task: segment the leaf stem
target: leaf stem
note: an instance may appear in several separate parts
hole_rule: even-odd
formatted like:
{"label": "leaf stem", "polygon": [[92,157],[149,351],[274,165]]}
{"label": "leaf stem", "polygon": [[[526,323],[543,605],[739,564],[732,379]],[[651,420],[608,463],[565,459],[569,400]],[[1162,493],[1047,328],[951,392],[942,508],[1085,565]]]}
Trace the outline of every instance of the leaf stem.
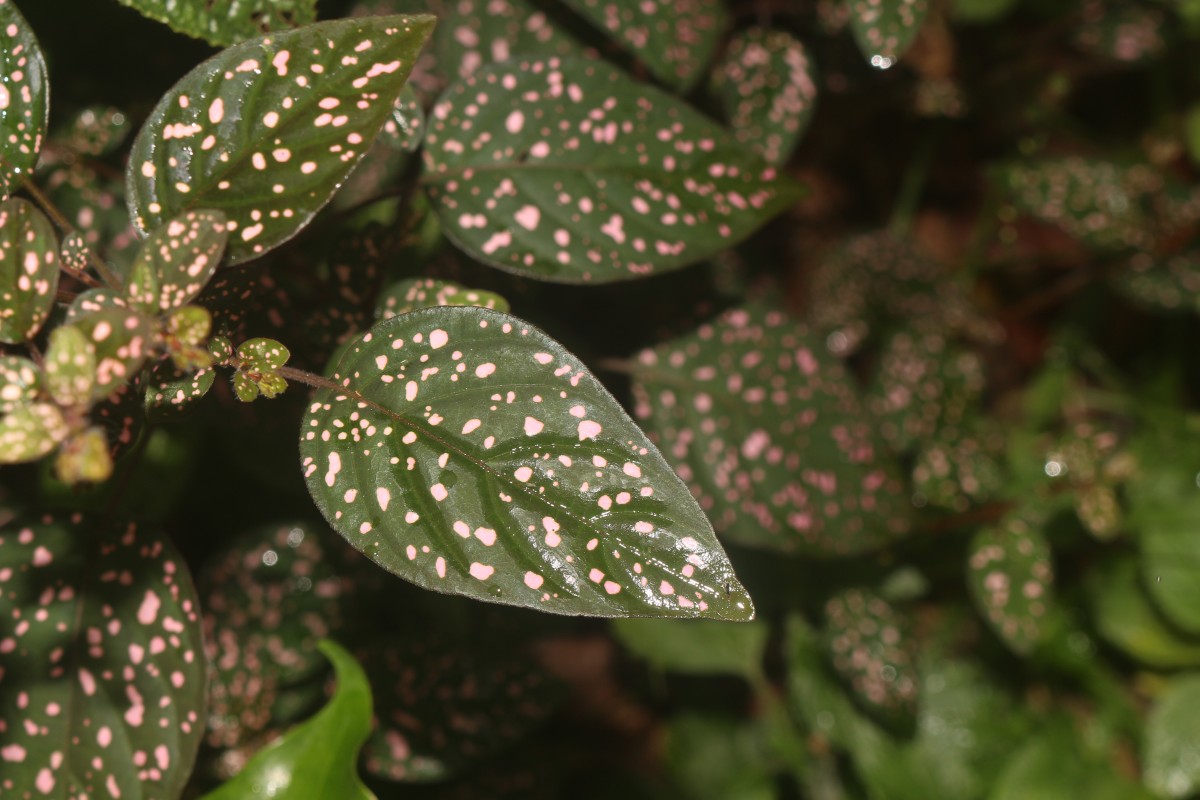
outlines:
{"label": "leaf stem", "polygon": [[[23,187],[41,208],[53,221],[65,235],[71,233],[76,230],[54,204],[37,186],[31,178],[27,177],[24,182]],[[105,262],[100,259],[89,247],[86,252],[91,265],[109,287],[117,291],[122,290],[122,283],[120,279]],[[89,285],[94,287],[101,286],[93,278],[66,266],[60,265],[60,268],[68,274]]]}

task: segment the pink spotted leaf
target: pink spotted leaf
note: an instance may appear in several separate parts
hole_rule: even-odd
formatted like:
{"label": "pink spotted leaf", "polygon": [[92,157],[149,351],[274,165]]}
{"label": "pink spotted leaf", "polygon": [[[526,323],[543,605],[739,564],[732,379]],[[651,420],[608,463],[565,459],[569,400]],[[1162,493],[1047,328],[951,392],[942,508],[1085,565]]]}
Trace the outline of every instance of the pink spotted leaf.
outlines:
{"label": "pink spotted leaf", "polygon": [[1200,311],[1200,249],[1193,248],[1170,256],[1158,257],[1148,252],[1140,252],[1130,258],[1127,266],[1112,276],[1109,281],[1118,291],[1138,304],[1151,309]]}
{"label": "pink spotted leaf", "polygon": [[879,548],[907,532],[909,506],[896,466],[884,452],[871,419],[865,414],[853,380],[841,363],[826,353],[824,341],[784,313],[756,302],[731,310],[689,334],[641,352],[633,365],[635,412],[724,537],[748,546],[823,555],[848,555]]}
{"label": "pink spotted leaf", "polygon": [[9,355],[0,355],[0,415],[8,414],[20,405],[34,401],[43,389],[43,376],[41,368],[34,362],[27,358]]}
{"label": "pink spotted leaf", "polygon": [[48,393],[58,403],[63,406],[87,405],[92,399],[96,383],[96,349],[83,331],[72,325],[61,325],[53,330],[50,335],[43,365]]}
{"label": "pink spotted leaf", "polygon": [[421,308],[441,306],[471,305],[508,312],[510,308],[507,300],[498,294],[483,290],[470,289],[455,282],[426,278],[402,280],[385,287],[377,301],[376,316],[380,319],[386,319]]}
{"label": "pink spotted leaf", "polygon": [[728,21],[728,13],[720,0],[645,0],[635,3],[612,0],[563,0],[567,5],[610,36],[642,62],[657,79],[679,90],[686,90],[695,84],[715,55],[720,38]]}
{"label": "pink spotted leaf", "polygon": [[225,212],[230,237],[227,254],[230,264],[249,260],[292,238],[324,206],[364,154],[389,115],[434,21],[430,16],[391,16],[326,22],[237,44],[194,68],[161,99],[134,141],[127,173],[129,209],[137,227],[145,234],[186,210],[206,208]]}
{"label": "pink spotted leaf", "polygon": [[263,734],[289,722],[280,712],[290,688],[320,676],[326,664],[316,648],[320,638],[340,634],[347,617],[347,599],[355,587],[342,552],[349,549],[325,526],[297,522],[262,526],[241,534],[218,554],[197,580],[204,600],[205,645],[209,661],[211,706],[205,740],[214,749],[225,750],[251,744]]}
{"label": "pink spotted leaf", "polygon": [[229,235],[224,212],[198,210],[185,212],[153,231],[135,258],[126,287],[128,304],[147,314],[165,313],[180,308],[197,296],[214,274],[222,258]]}
{"label": "pink spotted leaf", "polygon": [[850,24],[860,51],[871,65],[880,69],[887,69],[894,65],[911,45],[928,11],[928,0],[847,0],[850,10]]}
{"label": "pink spotted leaf", "polygon": [[1000,460],[1005,438],[994,430],[984,429],[978,426],[944,428],[931,439],[923,442],[917,453],[912,472],[915,505],[966,512],[972,502],[983,502],[996,496],[1004,486],[1005,476]]}
{"label": "pink spotted leaf", "polygon": [[202,368],[192,372],[181,371],[168,361],[162,361],[148,372],[144,398],[147,420],[158,421],[175,418],[191,409],[196,401],[205,396],[214,384],[216,372],[212,367]]}
{"label": "pink spotted leaf", "polygon": [[59,278],[58,241],[50,221],[30,203],[20,198],[11,198],[0,204],[0,342],[20,343],[34,336],[42,326],[54,304]]}
{"label": "pink spotted leaf", "polygon": [[737,140],[752,147],[770,164],[785,164],[798,143],[812,116],[817,96],[815,69],[811,56],[802,43],[784,30],[753,28],[736,35],[714,73],[714,81],[725,115]]}
{"label": "pink spotted leaf", "polygon": [[595,55],[574,36],[540,7],[536,0],[459,0],[444,5],[444,12],[432,38],[439,68],[450,78],[466,78],[482,67],[520,57]]}
{"label": "pink spotted leaf", "polygon": [[599,61],[555,60],[512,61],[484,68],[450,87],[433,109],[425,142],[423,180],[449,238],[473,256],[507,270],[548,280],[571,283],[627,280],[688,266],[743,240],[799,196],[797,184],[755,156],[723,130],[673,96],[636,81]]}
{"label": "pink spotted leaf", "polygon": [[1120,0],[1086,0],[1082,4],[1081,20],[1074,28],[1073,40],[1075,47],[1088,54],[1130,64],[1146,61],[1160,54],[1166,47],[1164,11],[1160,9]]}
{"label": "pink spotted leaf", "polygon": [[856,700],[867,710],[885,721],[898,722],[911,721],[917,710],[920,686],[907,618],[881,597],[868,589],[849,589],[827,601],[824,608],[827,640],[833,667],[852,692]]}
{"label": "pink spotted leaf", "polygon": [[1043,521],[1039,513],[1019,509],[1006,517],[997,525],[980,531],[972,540],[968,556],[968,582],[974,602],[984,618],[1000,638],[1017,654],[1027,655],[1036,647],[1044,632],[1046,620],[1053,603],[1054,573],[1050,547],[1042,530]]}
{"label": "pink spotted leaf", "polygon": [[56,404],[45,402],[25,402],[15,404],[13,408],[0,418],[0,464],[19,463],[36,460],[49,453],[68,436],[69,429],[61,411]]}
{"label": "pink spotted leaf", "polygon": [[257,398],[260,394],[270,400],[287,389],[287,382],[276,370],[286,364],[290,357],[290,350],[274,339],[259,337],[247,341],[238,346],[237,355],[240,363],[232,378],[235,393],[242,402],[250,402]]}
{"label": "pink spotted leaf", "polygon": [[67,308],[66,313],[66,321],[71,322],[83,316],[106,309],[129,309],[128,303],[121,293],[102,287],[87,290],[78,294]]}
{"label": "pink spotted leaf", "polygon": [[216,5],[210,0],[119,0],[122,4],[134,9],[146,17],[164,23],[177,32],[203,40],[214,46],[227,46],[243,40],[273,31],[283,30],[311,23],[316,19],[316,0],[230,0]]}
{"label": "pink spotted leaf", "polygon": [[18,9],[14,0],[0,0],[0,200],[7,199],[36,166],[47,126],[49,85],[43,55],[37,39]]}
{"label": "pink spotted leaf", "polygon": [[63,138],[67,147],[80,154],[91,156],[102,156],[110,154],[120,146],[128,136],[131,127],[128,115],[115,107],[88,107],[77,114],[70,124]]}
{"label": "pink spotted leaf", "polygon": [[524,653],[480,648],[477,653],[429,641],[376,643],[363,652],[363,663],[374,690],[377,727],[363,749],[365,771],[384,779],[407,782],[427,782],[447,779],[519,742],[558,708],[564,698],[560,687]]}
{"label": "pink spotted leaf", "polygon": [[135,378],[156,343],[156,335],[153,321],[132,309],[112,307],[78,317],[72,323],[85,337],[94,354],[95,374],[89,393],[93,401],[104,400]]}
{"label": "pink spotted leaf", "polygon": [[318,390],[299,431],[302,466],[309,491],[330,524],[354,546],[388,570],[424,588],[554,613],[611,617],[636,616],[714,617],[741,621],[753,617],[753,607],[699,507],[657,451],[601,384],[562,346],[520,319],[482,308],[449,306],[418,310],[380,323],[350,346],[330,377],[346,391]]}
{"label": "pink spotted leaf", "polygon": [[11,521],[0,532],[0,616],[9,621],[0,637],[0,718],[7,722],[0,730],[0,792],[16,797],[35,796],[178,797],[187,781],[203,729],[206,711],[204,662],[197,602],[185,564],[165,537],[133,527],[98,528],[84,521],[47,518],[34,521]]}

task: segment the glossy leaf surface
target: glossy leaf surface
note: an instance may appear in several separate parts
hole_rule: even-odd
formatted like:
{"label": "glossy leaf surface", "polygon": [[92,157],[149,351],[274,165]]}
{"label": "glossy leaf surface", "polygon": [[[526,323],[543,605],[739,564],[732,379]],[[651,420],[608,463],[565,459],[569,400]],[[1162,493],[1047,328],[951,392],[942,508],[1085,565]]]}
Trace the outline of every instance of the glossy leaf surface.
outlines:
{"label": "glossy leaf surface", "polygon": [[630,279],[687,266],[742,241],[799,195],[796,184],[751,154],[732,137],[674,97],[633,80],[601,62],[551,59],[508,62],[483,69],[450,87],[432,111],[426,141],[424,182],[448,236],[472,255],[507,270],[561,282],[605,282]]}
{"label": "glossy leaf surface", "polygon": [[239,44],[220,53],[189,72],[159,102],[134,141],[127,174],[129,211],[140,231],[150,232],[186,210],[213,209],[226,213],[230,235],[227,257],[232,264],[256,257],[293,237],[324,206],[364,153],[389,115],[420,49],[433,26],[432,16],[394,16],[326,22]]}
{"label": "glossy leaf surface", "polygon": [[181,307],[196,297],[214,274],[222,258],[228,237],[225,215],[221,211],[187,211],[152,232],[135,259],[127,286],[128,303],[132,306],[149,314],[167,312]]}
{"label": "glossy leaf surface", "polygon": [[646,65],[656,78],[683,91],[694,84],[714,55],[728,18],[724,5],[720,0],[645,0],[639,3],[621,3],[610,0],[564,0],[566,4],[603,30]]}
{"label": "glossy leaf surface", "polygon": [[1036,514],[1016,512],[1003,519],[997,526],[980,531],[972,540],[968,557],[968,581],[974,600],[982,615],[1001,639],[1018,654],[1029,654],[1044,634],[1044,624],[1051,604],[1054,573],[1050,547],[1042,531],[1042,519]]}
{"label": "glossy leaf surface", "polygon": [[273,31],[277,31],[311,23],[316,19],[316,0],[230,0],[216,5],[206,0],[118,0],[123,4],[135,9],[145,16],[166,24],[177,32],[203,40],[215,46],[226,46]]}
{"label": "glossy leaf surface", "polygon": [[197,602],[185,564],[164,537],[133,528],[102,529],[78,520],[46,519],[8,523],[0,534],[0,614],[13,623],[0,638],[0,717],[8,723],[0,732],[0,791],[13,796],[177,798],[189,776],[205,721],[205,676]]}
{"label": "glossy leaf surface", "polygon": [[422,278],[399,281],[385,288],[377,301],[376,314],[380,319],[386,319],[421,308],[454,305],[467,305],[493,309],[507,313],[510,309],[507,300],[499,295],[488,291],[471,289],[451,281]]}
{"label": "glossy leaf surface", "polygon": [[47,126],[49,88],[43,54],[34,34],[20,13],[14,0],[0,0],[0,200],[6,199],[33,170],[36,165]]}
{"label": "glossy leaf surface", "polygon": [[461,773],[475,764],[519,742],[546,719],[558,706],[564,696],[559,687],[524,654],[483,648],[477,650],[443,646],[429,640],[418,642],[378,642],[365,654],[364,665],[373,687],[378,726],[364,748],[364,768],[371,773],[393,781],[418,782],[442,780]]}
{"label": "glossy leaf surface", "polygon": [[474,306],[423,309],[382,322],[350,346],[332,377],[346,392],[322,389],[315,396],[300,430],[302,465],[309,490],[331,525],[353,545],[388,570],[426,588],[556,613],[604,616],[706,616],[737,620],[750,619],[754,610],[701,510],[655,449],[607,391],[562,346],[520,319]]}
{"label": "glossy leaf surface", "polygon": [[851,14],[850,24],[861,52],[872,66],[882,69],[890,68],[906,52],[916,35],[928,11],[928,0],[847,0]]}
{"label": "glossy leaf surface", "polygon": [[642,352],[633,365],[635,412],[724,536],[749,546],[824,554],[850,554],[878,548],[908,530],[908,507],[895,466],[882,455],[873,426],[863,412],[853,381],[839,362],[827,355],[823,341],[783,313],[756,303],[732,310],[688,335]]}
{"label": "glossy leaf surface", "polygon": [[287,800],[307,800],[311,798],[341,798],[345,800],[374,800],[374,796],[362,783],[357,774],[358,753],[371,730],[372,693],[365,674],[353,656],[332,641],[324,640],[319,645],[321,652],[333,663],[337,677],[337,687],[328,704],[311,719],[293,728],[255,755],[236,778],[204,796],[202,800],[243,800],[248,797],[266,796]]}
{"label": "glossy leaf surface", "polygon": [[726,55],[715,71],[714,84],[718,91],[724,113],[737,140],[753,148],[770,164],[781,164],[787,161],[805,130],[814,111],[818,92],[814,65],[805,46],[788,32],[774,29],[753,28],[736,35],[730,44]]}
{"label": "glossy leaf surface", "polygon": [[18,343],[32,337],[40,329],[53,305],[59,280],[58,241],[50,221],[30,203],[20,198],[11,198],[0,205],[0,342]]}

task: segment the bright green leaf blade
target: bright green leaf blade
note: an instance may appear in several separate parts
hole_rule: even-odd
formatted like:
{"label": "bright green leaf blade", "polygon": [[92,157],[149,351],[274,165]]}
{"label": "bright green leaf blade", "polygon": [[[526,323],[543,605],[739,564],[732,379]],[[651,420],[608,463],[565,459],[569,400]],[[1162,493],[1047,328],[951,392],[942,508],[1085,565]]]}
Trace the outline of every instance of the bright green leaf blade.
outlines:
{"label": "bright green leaf blade", "polygon": [[129,304],[146,313],[168,312],[183,306],[196,297],[212,277],[221,261],[229,236],[225,214],[219,211],[198,210],[185,212],[154,230],[144,243],[132,266],[127,288]]}
{"label": "bright green leaf blade", "polygon": [[376,642],[364,655],[364,666],[373,686],[378,727],[364,747],[364,768],[372,774],[395,781],[416,782],[445,780],[521,741],[548,717],[564,699],[559,687],[522,652],[489,647],[469,648],[449,646],[427,640],[419,641]]}
{"label": "bright green leaf blade", "polygon": [[388,117],[417,56],[435,21],[429,16],[396,16],[331,21],[235,45],[197,66],[161,99],[134,141],[126,177],[130,213],[141,232],[151,231],[185,210],[206,208],[223,211],[228,219],[230,264],[249,260],[292,238],[325,205],[365,152]]}
{"label": "bright green leaf blade", "polygon": [[173,30],[220,47],[226,46],[273,31],[285,30],[314,22],[316,18],[316,0],[229,0],[215,5],[211,0],[118,0],[123,4],[136,10],[144,16],[166,24]]}
{"label": "bright green leaf blade", "polygon": [[798,185],[753,155],[727,133],[676,98],[596,61],[550,59],[501,63],[481,70],[449,88],[431,112],[426,140],[424,182],[448,236],[475,257],[507,270],[553,281],[597,283],[632,279],[689,265],[740,242],[798,197]]}
{"label": "bright green leaf blade", "polygon": [[869,418],[864,414],[851,375],[826,352],[824,341],[781,312],[756,303],[731,310],[692,333],[642,352],[633,364],[635,413],[688,484],[723,536],[748,546],[831,555],[854,554],[883,546],[907,531],[910,506],[894,463],[884,456]]}
{"label": "bright green leaf blade", "polygon": [[1187,638],[1172,628],[1153,605],[1142,584],[1137,562],[1132,558],[1123,557],[1110,560],[1093,575],[1089,587],[1093,621],[1097,631],[1106,641],[1145,664],[1162,669],[1191,668],[1200,667],[1200,639]]}
{"label": "bright green leaf blade", "polygon": [[59,279],[58,241],[50,221],[30,203],[20,198],[11,198],[0,205],[0,342],[20,343],[34,336],[45,321],[54,303]]}
{"label": "bright green leaf blade", "polygon": [[779,796],[773,774],[778,768],[763,726],[744,720],[701,715],[693,711],[671,719],[666,734],[666,763],[681,788],[680,796],[695,800],[773,800]]}
{"label": "bright green leaf blade", "polygon": [[1007,516],[996,526],[982,530],[972,540],[968,555],[968,582],[972,597],[980,613],[1001,639],[1018,654],[1026,655],[1034,649],[1045,631],[1045,622],[1053,602],[1054,573],[1050,547],[1042,531],[1043,520],[1038,514],[1020,510]]}
{"label": "bright green leaf blade", "polygon": [[1182,798],[1190,796],[1200,789],[1200,765],[1195,756],[1200,747],[1200,716],[1195,712],[1200,706],[1200,675],[1192,673],[1174,679],[1156,700],[1147,717],[1143,747],[1144,781],[1149,788],[1161,796],[1172,798]]}
{"label": "bright green leaf blade", "polygon": [[562,346],[520,319],[474,306],[423,309],[379,323],[349,348],[332,379],[349,391],[319,390],[300,429],[302,463],[309,491],[328,520],[351,544],[390,571],[425,588],[561,614],[708,617],[743,620],[753,617],[753,607],[700,509],[660,455],[613,398]]}
{"label": "bright green leaf blade", "polygon": [[0,535],[0,616],[14,624],[0,640],[0,718],[8,723],[0,732],[2,760],[0,791],[13,796],[178,798],[189,776],[206,719],[206,682],[197,599],[185,564],[165,537],[134,528],[102,529],[83,523],[45,518],[37,522],[9,522]]}
{"label": "bright green leaf blade", "polygon": [[366,675],[354,657],[333,641],[325,640],[318,645],[322,653],[333,663],[337,677],[337,687],[328,704],[311,719],[293,728],[255,755],[236,778],[204,796],[202,800],[238,800],[258,796],[290,800],[337,798],[341,800],[374,800],[374,796],[361,782],[357,773],[358,753],[372,728],[372,694]]}
{"label": "bright green leaf blade", "polygon": [[242,343],[237,350],[237,357],[243,361],[245,369],[264,370],[272,370],[284,366],[290,358],[290,352],[287,347],[276,340],[260,337]]}
{"label": "bright green leaf blade", "polygon": [[739,625],[707,620],[687,621],[648,619],[613,620],[611,627],[615,638],[629,650],[659,669],[690,674],[735,674],[754,681],[762,677],[762,661],[769,633],[769,627],[759,620]]}
{"label": "bright green leaf blade", "polygon": [[804,45],[785,30],[753,28],[737,34],[729,46],[726,56],[714,71],[714,81],[724,113],[737,140],[751,147],[769,163],[777,165],[786,162],[800,140],[814,112],[818,92],[814,65]]}
{"label": "bright green leaf blade", "polygon": [[697,81],[715,54],[719,41],[728,21],[728,15],[722,0],[647,0],[615,4],[601,0],[563,0],[566,4],[608,34],[645,64],[658,79],[680,90],[687,90]]}
{"label": "bright green leaf blade", "polygon": [[928,11],[928,0],[847,0],[851,11],[851,27],[860,50],[870,64],[881,69],[888,69],[906,52],[916,35]]}
{"label": "bright green leaf blade", "polygon": [[42,52],[37,39],[12,0],[0,0],[0,200],[6,199],[33,170],[36,165],[47,126],[49,86]]}

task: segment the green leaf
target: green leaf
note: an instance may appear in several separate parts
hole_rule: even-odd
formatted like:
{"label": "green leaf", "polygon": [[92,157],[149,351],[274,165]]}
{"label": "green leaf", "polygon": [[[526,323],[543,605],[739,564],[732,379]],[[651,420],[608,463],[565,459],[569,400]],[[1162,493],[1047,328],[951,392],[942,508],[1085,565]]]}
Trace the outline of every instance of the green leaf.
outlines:
{"label": "green leaf", "polygon": [[1039,514],[1024,509],[1008,514],[998,525],[980,531],[972,540],[968,556],[968,582],[974,602],[984,618],[1000,638],[1019,655],[1027,655],[1035,648],[1045,631],[1044,624],[1053,602],[1052,594],[1054,573],[1050,547],[1042,531],[1043,519]]}
{"label": "green leaf", "polygon": [[1150,793],[1115,773],[1111,760],[1083,751],[1080,735],[1058,720],[1052,720],[1051,724],[1028,741],[1012,755],[988,796],[988,800],[1056,800],[1067,797],[1085,797],[1097,800],[1152,800]]}
{"label": "green leaf", "polygon": [[163,362],[150,373],[150,378],[145,390],[145,409],[148,419],[161,420],[173,418],[190,409],[195,401],[205,396],[211,388],[215,380],[216,373],[213,367],[203,368],[191,373],[182,373],[171,364]]}
{"label": "green leaf", "polygon": [[372,700],[371,689],[363,669],[352,656],[334,642],[324,639],[317,647],[333,663],[337,676],[337,687],[328,704],[311,719],[293,728],[255,755],[234,780],[203,796],[202,800],[243,800],[248,797],[264,796],[287,800],[306,800],[310,798],[337,798],[347,800],[374,800],[375,796],[362,783],[357,774],[358,753],[370,733],[372,724]]}
{"label": "green leaf", "polygon": [[0,642],[0,672],[5,690],[0,693],[0,717],[9,723],[0,730],[5,792],[16,796],[179,797],[187,781],[205,723],[206,686],[197,599],[185,563],[165,537],[132,527],[110,528],[47,517],[37,522],[9,523],[0,534],[0,617],[12,622]]}
{"label": "green leaf", "polygon": [[713,57],[728,21],[728,14],[721,0],[645,0],[639,3],[606,4],[600,0],[563,0],[567,5],[613,37],[617,42],[643,62],[655,77],[678,90],[686,91],[698,80]]}
{"label": "green leaf", "polygon": [[327,202],[365,152],[384,123],[435,20],[428,16],[394,16],[331,21],[235,45],[197,66],[162,98],[134,140],[127,175],[129,209],[138,229],[145,234],[188,209],[214,209],[226,213],[230,238],[227,253],[230,264],[256,257],[295,236]]}
{"label": "green leaf", "polygon": [[693,264],[743,240],[799,196],[798,185],[750,153],[732,137],[679,100],[597,61],[551,60],[511,61],[485,68],[450,87],[432,110],[426,140],[424,181],[448,237],[476,258],[513,272],[568,283],[628,280]]}
{"label": "green leaf", "polygon": [[58,406],[51,403],[21,403],[0,419],[0,463],[18,463],[36,460],[53,450],[68,435],[68,427]]}
{"label": "green leaf", "polygon": [[278,369],[286,364],[290,358],[290,351],[281,343],[272,339],[260,337],[243,342],[238,348],[237,355],[243,362],[243,368],[252,370],[267,371]]}
{"label": "green leaf", "polygon": [[406,83],[396,100],[391,117],[382,127],[381,138],[405,152],[414,152],[422,145],[426,123],[426,117],[421,101],[411,83]]}
{"label": "green leaf", "polygon": [[887,69],[894,65],[911,45],[928,11],[928,0],[847,0],[851,13],[851,27],[860,51],[871,65],[880,69]]}
{"label": "green leaf", "polygon": [[707,620],[688,620],[631,619],[612,621],[611,628],[617,640],[629,650],[658,669],[689,674],[733,674],[756,680],[762,677],[762,661],[769,633],[767,624],[757,621],[737,625]]}
{"label": "green leaf", "polygon": [[1200,249],[1194,248],[1173,255],[1157,257],[1150,253],[1139,253],[1130,258],[1127,268],[1112,275],[1108,281],[1121,293],[1140,305],[1155,309],[1175,310],[1180,309],[1200,314]]}
{"label": "green leaf", "polygon": [[761,727],[743,720],[700,715],[692,711],[671,720],[667,729],[666,764],[683,791],[673,796],[686,797],[690,800],[773,800],[779,796],[773,774],[776,768],[770,746]]}
{"label": "green leaf", "polygon": [[371,774],[394,781],[417,782],[442,780],[458,774],[524,739],[558,707],[563,692],[523,654],[483,647],[476,650],[424,642],[375,643],[364,658],[364,666],[374,688],[377,729],[362,750],[364,767]]}
{"label": "green leaf", "polygon": [[995,496],[1005,486],[1005,474],[998,460],[1004,444],[1004,437],[991,429],[966,429],[949,428],[939,433],[917,453],[912,474],[915,504],[960,511],[966,511],[972,502],[982,502]]}
{"label": "green leaf", "polygon": [[222,258],[229,235],[225,214],[219,211],[186,211],[155,229],[144,243],[133,264],[127,286],[127,299],[131,306],[148,314],[169,312],[185,305],[197,296],[214,274]]}
{"label": "green leaf", "polygon": [[66,322],[72,322],[79,318],[101,310],[112,309],[125,309],[129,308],[127,301],[118,293],[113,290],[105,288],[96,288],[84,291],[77,295],[67,309],[66,316]]}
{"label": "green leaf", "polygon": [[78,153],[90,156],[104,156],[110,154],[123,143],[131,129],[130,122],[127,115],[117,108],[98,106],[86,108],[78,113],[72,121],[68,130],[63,138],[67,147]]}
{"label": "green leaf", "polygon": [[444,7],[444,13],[434,34],[434,47],[440,72],[452,78],[467,78],[482,66],[506,61],[523,56],[532,57],[590,55],[594,53],[549,16],[535,0],[459,0]]}
{"label": "green leaf", "polygon": [[1200,675],[1193,673],[1178,677],[1170,682],[1151,708],[1146,720],[1143,748],[1144,778],[1147,787],[1159,795],[1171,798],[1182,798],[1190,796],[1200,789],[1200,764],[1195,757],[1200,745],[1200,717],[1195,713],[1200,704]]}
{"label": "green leaf", "polygon": [[1166,46],[1165,32],[1167,23],[1163,11],[1140,4],[1108,0],[1091,0],[1085,4],[1079,23],[1073,27],[1073,43],[1080,50],[1088,54],[1124,63],[1142,62],[1160,55]]}
{"label": "green leaf", "polygon": [[49,85],[43,56],[39,43],[13,0],[0,0],[0,200],[7,198],[33,170],[36,165],[47,126]]}
{"label": "green leaf", "polygon": [[810,55],[802,43],[786,31],[756,27],[737,34],[731,42],[723,60],[714,70],[714,81],[724,112],[736,139],[754,149],[770,164],[782,164],[788,160],[806,129],[814,111],[818,91],[814,66]]}
{"label": "green leaf", "polygon": [[35,400],[42,388],[42,371],[33,361],[26,358],[8,355],[0,355],[0,415],[7,415],[18,407]]}
{"label": "green leaf", "polygon": [[30,203],[20,198],[12,198],[0,204],[0,342],[19,343],[33,337],[45,321],[55,301],[59,277],[58,244],[51,222]]}
{"label": "green leaf", "polygon": [[57,403],[64,406],[84,405],[91,402],[96,380],[96,357],[95,348],[83,331],[71,325],[61,325],[51,332],[45,358],[44,367],[47,390]]}
{"label": "green leaf", "polygon": [[1184,142],[1189,156],[1195,165],[1200,165],[1200,103],[1196,103],[1189,108],[1184,121]]}
{"label": "green leaf", "polygon": [[702,512],[658,453],[611,396],[561,345],[518,318],[472,306],[422,309],[380,323],[349,347],[331,378],[346,391],[318,390],[300,429],[302,464],[309,491],[327,519],[351,544],[390,571],[425,588],[556,613],[607,616],[705,616],[742,621],[753,617],[753,608]]}
{"label": "green leaf", "polygon": [[74,319],[73,326],[82,332],[93,348],[96,368],[91,394],[93,401],[107,398],[134,378],[155,344],[156,337],[152,320],[131,309],[109,308]]}
{"label": "green leaf", "polygon": [[510,309],[506,299],[497,294],[482,290],[470,289],[454,282],[425,278],[401,280],[385,288],[380,294],[376,307],[376,318],[386,319],[421,308],[441,306],[474,306],[493,309],[507,313]]}
{"label": "green leaf", "polygon": [[826,352],[824,341],[783,313],[755,302],[729,311],[692,333],[640,353],[633,365],[635,413],[698,498],[719,531],[733,541],[755,547],[829,555],[854,554],[881,547],[907,531],[910,506],[895,465],[885,457],[869,418],[864,413],[851,375]]}
{"label": "green leaf", "polygon": [[1143,663],[1161,669],[1172,669],[1184,667],[1200,667],[1200,639],[1185,637],[1173,629],[1153,605],[1142,583],[1137,561],[1127,557],[1112,558],[1095,573],[1089,583],[1089,595],[1095,629],[1106,641]]}
{"label": "green leaf", "polygon": [[826,634],[834,668],[866,709],[888,721],[909,722],[916,714],[920,684],[909,639],[907,620],[882,598],[870,590],[852,588],[833,597],[825,603]]}
{"label": "green leaf", "polygon": [[311,23],[316,19],[316,0],[233,0],[215,6],[208,0],[118,0],[123,4],[136,10],[144,16],[166,24],[173,30],[221,47],[274,31],[284,30]]}
{"label": "green leaf", "polygon": [[202,306],[191,305],[176,309],[167,319],[163,333],[167,350],[176,368],[182,371],[201,369],[212,365],[212,357],[207,348],[207,340],[211,331],[212,321],[210,312]]}

